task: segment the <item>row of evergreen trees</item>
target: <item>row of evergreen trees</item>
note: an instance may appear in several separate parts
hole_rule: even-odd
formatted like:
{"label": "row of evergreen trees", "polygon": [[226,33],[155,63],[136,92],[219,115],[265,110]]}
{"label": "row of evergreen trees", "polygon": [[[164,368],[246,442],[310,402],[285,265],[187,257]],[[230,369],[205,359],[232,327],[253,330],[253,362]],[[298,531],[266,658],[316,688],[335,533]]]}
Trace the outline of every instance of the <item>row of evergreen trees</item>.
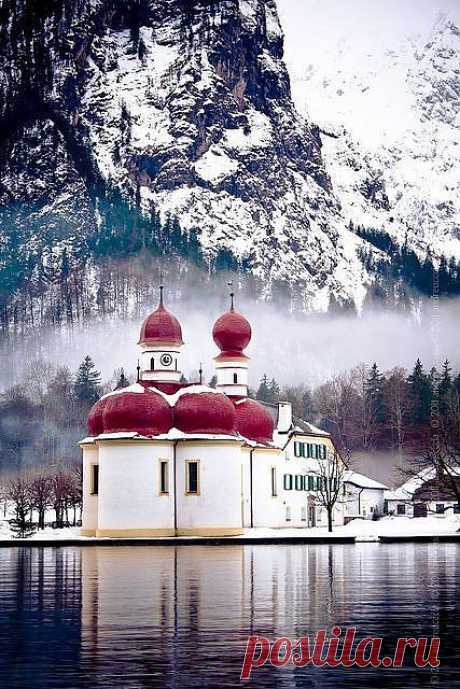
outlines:
{"label": "row of evergreen trees", "polygon": [[361,259],[365,267],[372,273],[377,273],[377,280],[372,290],[374,300],[386,300],[395,294],[397,299],[404,302],[408,297],[410,290],[429,297],[434,296],[453,296],[460,295],[460,262],[453,257],[448,258],[442,254],[438,262],[433,259],[431,252],[427,251],[424,260],[420,260],[417,254],[408,248],[405,243],[401,246],[393,240],[387,232],[367,228],[350,226],[360,237],[387,254],[390,260],[375,259],[372,251],[361,250]]}
{"label": "row of evergreen trees", "polygon": [[148,215],[141,213],[139,194],[135,203],[127,202],[117,190],[109,190],[95,201],[94,219],[82,218],[82,228],[73,227],[71,221],[56,217],[42,216],[40,207],[36,204],[11,205],[0,210],[0,331],[6,332],[19,325],[33,326],[85,320],[97,315],[98,289],[118,291],[117,276],[135,273],[140,277],[140,265],[157,265],[162,271],[165,265],[176,277],[186,263],[206,275],[225,270],[247,272],[249,261],[239,263],[228,249],[219,248],[204,255],[196,232],[184,232],[176,216],[168,216],[162,221],[153,207]]}
{"label": "row of evergreen trees", "polygon": [[281,400],[291,401],[296,415],[329,430],[339,444],[346,445],[349,450],[380,449],[411,447],[426,438],[434,417],[445,418],[452,414],[458,414],[460,409],[460,373],[454,374],[448,360],[444,362],[441,372],[433,368],[426,372],[422,363],[418,358],[410,374],[401,367],[382,374],[376,362],[369,368],[361,366],[347,373],[338,376],[312,390],[302,385],[280,387],[277,381],[264,375],[255,394],[256,399],[274,404]]}
{"label": "row of evergreen trees", "polygon": [[[263,376],[257,390],[249,393],[258,400],[275,404],[280,400],[292,401],[295,415],[330,431],[340,448],[350,451],[396,448],[411,449],[426,437],[434,414],[442,417],[451,414],[460,416],[460,373],[453,373],[447,360],[440,371],[426,371],[418,359],[410,373],[399,367],[383,374],[375,362],[371,367],[361,366],[337,376],[312,389],[300,382],[294,386],[282,385],[273,377]],[[0,396],[0,474],[42,465],[69,466],[80,462],[78,442],[86,433],[86,420],[90,407],[105,392],[124,387],[135,379],[120,369],[115,371],[111,379],[102,384],[100,374],[91,358],[87,355],[73,374],[67,367],[54,366],[43,360],[34,361],[25,373],[24,384],[12,387]],[[213,387],[217,381],[214,376],[209,383]],[[192,374],[191,379],[197,380],[197,374]]]}

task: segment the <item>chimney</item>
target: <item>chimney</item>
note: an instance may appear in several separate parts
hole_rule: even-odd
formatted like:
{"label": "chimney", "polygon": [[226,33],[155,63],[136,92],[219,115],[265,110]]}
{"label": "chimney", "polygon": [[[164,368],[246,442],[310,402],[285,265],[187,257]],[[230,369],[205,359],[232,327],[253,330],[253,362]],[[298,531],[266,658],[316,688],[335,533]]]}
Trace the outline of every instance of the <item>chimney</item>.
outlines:
{"label": "chimney", "polygon": [[277,429],[278,433],[288,433],[292,426],[292,404],[289,402],[278,402],[278,414]]}

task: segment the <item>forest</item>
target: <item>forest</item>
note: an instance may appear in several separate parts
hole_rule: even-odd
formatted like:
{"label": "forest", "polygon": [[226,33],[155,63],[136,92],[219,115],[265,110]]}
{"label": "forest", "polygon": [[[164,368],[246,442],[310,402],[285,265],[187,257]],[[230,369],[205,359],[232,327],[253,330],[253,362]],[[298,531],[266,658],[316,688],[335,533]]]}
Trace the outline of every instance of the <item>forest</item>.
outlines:
{"label": "forest", "polygon": [[[205,253],[201,247],[199,233],[184,232],[177,217],[161,219],[153,207],[146,213],[141,211],[139,198],[131,205],[115,190],[109,190],[97,202],[96,215],[99,220],[94,227],[77,232],[60,217],[41,216],[40,208],[11,205],[0,210],[0,337],[21,335],[37,327],[85,322],[106,316],[139,317],[143,305],[151,300],[152,284],[160,275],[182,295],[197,283],[228,272],[237,283],[242,296],[289,304],[291,311],[302,313],[310,311],[305,286],[293,276],[288,280],[267,280],[253,269],[253,257],[236,258],[227,248],[217,246]],[[351,226],[350,230],[368,242],[359,252],[363,264],[376,279],[370,287],[363,308],[364,312],[380,307],[410,311],[415,302],[432,296],[434,271],[438,278],[440,298],[460,295],[460,264],[454,259],[443,256],[437,261],[428,253],[423,260],[404,246],[400,246],[385,231]],[[357,311],[354,302],[331,296],[330,313]]]}
{"label": "forest", "polygon": [[[307,420],[330,432],[344,457],[350,459],[355,452],[387,449],[409,454],[423,449],[429,437],[434,413],[450,428],[460,429],[460,372],[453,372],[447,360],[440,371],[433,368],[427,371],[418,359],[410,372],[398,367],[382,373],[377,364],[359,366],[331,377],[323,383],[312,389],[300,382],[294,386],[288,386],[265,374],[257,387],[250,391],[250,396],[273,405],[282,399],[292,402],[295,417]],[[78,441],[86,435],[86,418],[92,405],[102,394],[127,385],[134,380],[121,369],[115,370],[110,380],[102,381],[95,362],[87,355],[76,371],[41,360],[33,361],[25,372],[23,382],[5,391],[0,397],[0,475],[4,477],[40,467],[50,467],[57,470],[80,465]],[[214,387],[215,378],[207,382]]]}

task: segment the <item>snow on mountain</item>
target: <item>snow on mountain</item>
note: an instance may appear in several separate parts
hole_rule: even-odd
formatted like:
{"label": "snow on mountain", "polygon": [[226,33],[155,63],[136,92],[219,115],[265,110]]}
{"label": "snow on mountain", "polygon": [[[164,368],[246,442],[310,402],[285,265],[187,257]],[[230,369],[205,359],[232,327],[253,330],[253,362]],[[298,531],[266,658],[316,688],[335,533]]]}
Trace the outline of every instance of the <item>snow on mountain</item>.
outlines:
{"label": "snow on mountain", "polygon": [[[298,115],[291,98],[289,76],[283,60],[283,37],[274,0],[223,0],[209,4],[175,0],[128,2],[123,7],[106,0],[60,2],[38,8],[33,1],[6,0],[0,20],[3,24],[0,114],[8,126],[7,156],[2,159],[1,201],[12,204],[34,201],[44,214],[56,209],[68,230],[56,228],[54,241],[62,243],[82,233],[95,231],[87,220],[102,188],[117,188],[129,199],[136,199],[145,213],[157,208],[162,218],[175,214],[186,232],[196,233],[204,249],[211,253],[224,247],[248,262],[269,288],[272,279],[288,281],[303,293],[305,308],[327,309],[330,294],[360,304],[371,279],[355,251],[363,242],[347,229],[323,163],[319,129]],[[72,205],[81,207],[84,223],[81,230]],[[31,151],[41,170],[27,164]]]}
{"label": "snow on mountain", "polygon": [[[0,123],[2,131],[0,165],[0,200],[5,208],[25,208],[21,221],[27,229],[20,251],[41,273],[43,237],[33,230],[38,219],[54,256],[77,250],[82,239],[98,232],[99,206],[107,190],[115,189],[147,215],[156,209],[162,217],[177,216],[184,232],[196,234],[208,255],[227,248],[264,280],[268,294],[273,281],[285,281],[296,287],[305,309],[326,309],[331,295],[360,306],[373,277],[361,263],[359,248],[373,249],[349,229],[351,223],[386,231],[424,256],[427,250],[460,257],[460,172],[458,166],[460,32],[455,24],[443,18],[428,39],[369,56],[365,68],[357,72],[346,43],[327,60],[300,75],[310,117],[300,116],[291,96],[291,81],[284,60],[284,38],[274,0],[219,0],[213,3],[184,0],[131,0],[121,4],[106,0],[62,0],[38,5],[32,0],[5,0],[0,9]],[[299,74],[294,74],[294,92],[299,95]]]}
{"label": "snow on mountain", "polygon": [[322,154],[336,194],[342,206],[345,221],[387,232],[401,244],[406,241],[408,246],[424,258],[429,249],[433,254],[460,257],[460,169],[458,165],[460,136],[460,31],[457,25],[442,15],[428,37],[405,40],[400,48],[368,54],[362,65],[356,65],[356,53],[345,43],[330,52],[329,59],[294,76],[294,93],[301,108],[307,105],[309,114],[320,126],[323,144]]}

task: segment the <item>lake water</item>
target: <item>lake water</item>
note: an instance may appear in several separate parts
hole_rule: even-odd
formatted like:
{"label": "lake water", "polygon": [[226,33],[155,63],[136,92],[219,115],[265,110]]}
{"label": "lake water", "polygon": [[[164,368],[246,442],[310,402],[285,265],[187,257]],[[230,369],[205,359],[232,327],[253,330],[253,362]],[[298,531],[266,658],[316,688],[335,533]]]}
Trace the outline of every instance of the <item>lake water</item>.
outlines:
{"label": "lake water", "polygon": [[[460,606],[460,546],[453,544],[288,545],[258,546],[193,546],[171,547],[133,546],[114,547],[0,548],[0,688],[5,689],[181,688],[214,689],[239,686],[285,688],[360,688],[460,687],[460,654],[457,640]],[[249,681],[240,685],[240,673],[248,635],[257,633],[272,640],[283,635],[296,639],[321,629],[330,630],[333,625],[357,627],[357,636],[384,636],[384,649],[393,650],[397,636],[441,636],[440,668],[417,669],[411,662],[399,669],[303,667],[278,669],[268,665],[254,671]]]}

